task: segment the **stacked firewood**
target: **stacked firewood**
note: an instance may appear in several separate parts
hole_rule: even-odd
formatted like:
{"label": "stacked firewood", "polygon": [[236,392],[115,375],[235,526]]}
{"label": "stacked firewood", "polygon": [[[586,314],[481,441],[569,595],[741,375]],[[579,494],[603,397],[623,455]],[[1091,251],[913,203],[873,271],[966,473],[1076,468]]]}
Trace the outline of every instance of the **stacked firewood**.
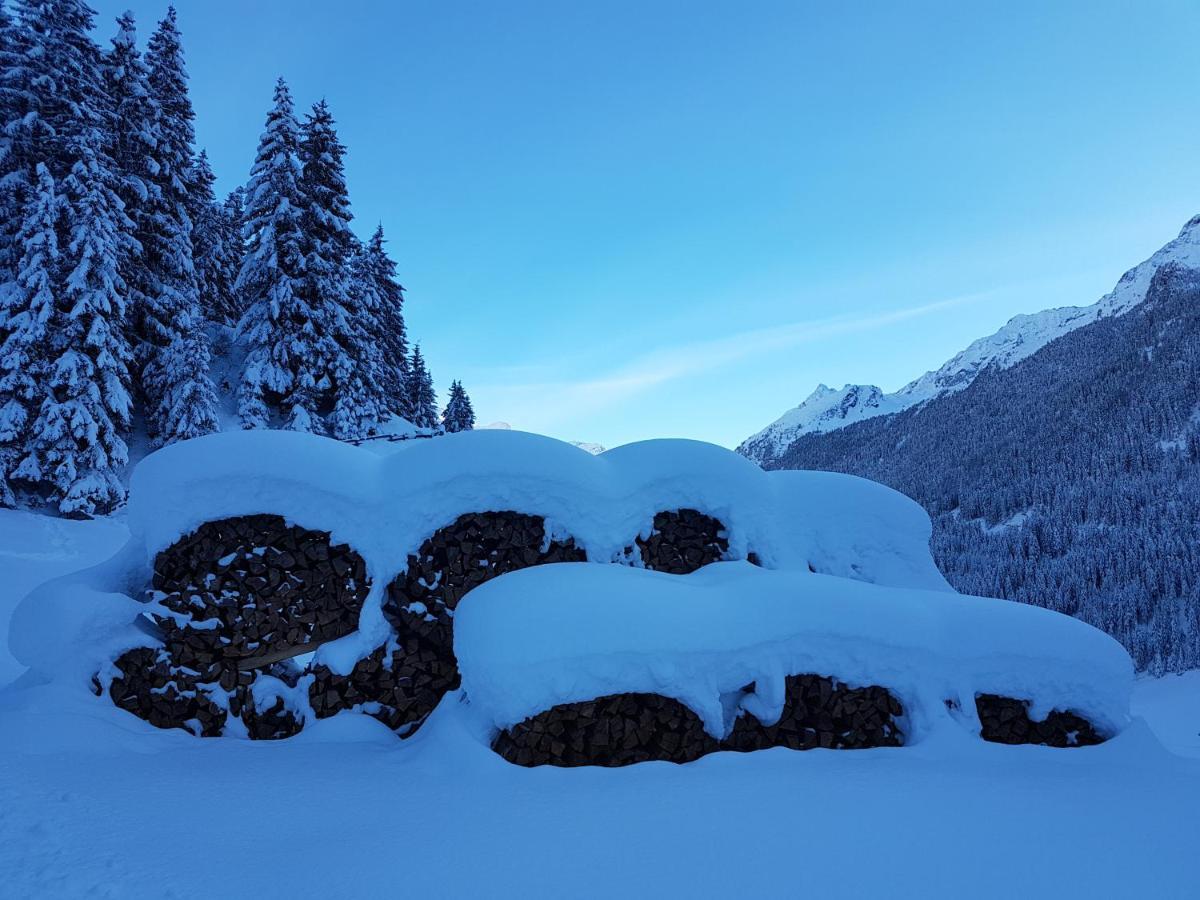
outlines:
{"label": "stacked firewood", "polygon": [[742,715],[736,720],[733,730],[723,744],[724,749],[748,751],[778,746],[798,750],[819,749],[857,749],[886,746],[901,746],[903,737],[896,720],[903,715],[902,705],[887,689],[879,686],[852,688],[832,678],[811,674],[789,675],[785,680],[785,702],[780,720],[772,725],[764,725],[751,715]]}
{"label": "stacked firewood", "polygon": [[181,728],[199,736],[216,736],[222,733],[227,717],[226,709],[212,700],[210,691],[202,687],[194,672],[178,666],[162,647],[140,647],[125,652],[115,662],[116,671],[109,688],[110,696],[115,705],[160,728]]}
{"label": "stacked firewood", "polygon": [[1030,701],[991,694],[979,694],[976,699],[976,707],[981,726],[981,735],[985,741],[1007,744],[1036,744],[1062,748],[1100,744],[1104,741],[1091,722],[1070,711],[1054,710],[1042,721],[1033,721],[1029,715]]}
{"label": "stacked firewood", "polygon": [[262,675],[282,676],[294,686],[299,672],[285,658],[354,630],[369,586],[363,559],[348,546],[331,544],[329,533],[290,526],[278,515],[253,515],[207,522],[156,556],[150,598],[158,604],[153,617],[162,634],[162,645],[134,649],[119,657],[109,693],[115,704],[162,728],[181,728],[208,737],[223,733],[229,713],[242,719],[251,738],[273,739],[298,733],[304,721],[278,697],[266,705],[254,702],[253,687]]}
{"label": "stacked firewood", "polygon": [[314,676],[309,689],[309,703],[318,718],[325,718],[346,710],[358,709],[370,714],[404,737],[416,730],[432,712],[444,695],[458,686],[459,676],[454,661],[424,639],[412,635],[394,639],[357,662],[349,674],[341,675],[320,664],[309,669]]}
{"label": "stacked firewood", "polygon": [[559,705],[519,723],[496,737],[492,748],[510,762],[525,766],[621,766],[649,760],[687,762],[718,750],[747,751],[778,747],[802,750],[817,748],[846,749],[901,745],[904,739],[896,720],[904,713],[900,703],[883,687],[851,688],[831,678],[805,674],[786,678],[786,699],[782,716],[777,724],[766,726],[748,714],[739,717],[730,735],[720,743],[705,732],[698,716],[679,701],[655,694],[635,693],[611,695],[596,700]]}
{"label": "stacked firewood", "polygon": [[542,517],[505,511],[473,513],[460,516],[454,523],[439,530],[423,543],[417,554],[409,556],[406,569],[389,586],[384,613],[402,636],[417,635],[453,659],[452,621],[454,609],[468,592],[483,583],[508,572],[549,563],[586,561],[586,553],[569,538],[564,541],[548,540]]}
{"label": "stacked firewood", "polygon": [[729,548],[725,527],[719,520],[693,509],[684,509],[659,512],[654,516],[652,533],[646,538],[637,538],[637,543],[644,566],[649,569],[674,574],[689,574],[704,566],[725,558]]}
{"label": "stacked firewood", "polygon": [[663,760],[678,763],[689,762],[718,749],[717,742],[706,733],[698,716],[677,700],[649,693],[627,693],[606,696],[590,701],[559,705],[526,720],[499,734],[492,748],[508,761],[524,766],[544,765],[569,766],[597,765],[614,767],[652,760]]}
{"label": "stacked firewood", "polygon": [[247,661],[279,654],[308,643],[317,644],[349,633],[357,628],[358,615],[369,588],[363,558],[346,545],[331,545],[329,534],[288,525],[281,516],[253,515],[207,522],[156,556],[153,580],[154,597],[166,612],[155,615],[166,645],[176,662],[201,672],[203,677],[214,677],[228,660]]}

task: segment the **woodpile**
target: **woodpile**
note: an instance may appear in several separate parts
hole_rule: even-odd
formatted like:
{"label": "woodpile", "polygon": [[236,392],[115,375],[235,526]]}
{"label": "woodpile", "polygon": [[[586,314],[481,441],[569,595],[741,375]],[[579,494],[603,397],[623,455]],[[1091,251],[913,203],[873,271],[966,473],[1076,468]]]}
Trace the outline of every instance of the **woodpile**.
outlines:
{"label": "woodpile", "polygon": [[402,737],[407,737],[421,725],[448,691],[458,688],[459,676],[454,661],[421,638],[410,635],[380,647],[358,662],[348,675],[339,675],[323,665],[311,667],[310,672],[315,676],[309,688],[310,705],[318,718],[325,718],[347,710],[361,709],[378,719]]}
{"label": "woodpile", "polygon": [[636,542],[645,568],[672,574],[689,574],[704,566],[724,558],[729,548],[725,527],[719,520],[693,509],[657,512],[653,521],[653,530],[648,538],[638,538]]}
{"label": "woodpile", "polygon": [[698,716],[677,700],[649,693],[627,693],[606,696],[591,701],[559,705],[528,719],[499,734],[493,744],[493,749],[511,763],[529,767],[547,764],[566,767],[590,765],[615,767],[653,760],[681,763],[692,761],[719,748],[717,742],[706,733]]}
{"label": "woodpile", "polygon": [[542,517],[506,511],[467,514],[436,532],[422,544],[417,554],[408,556],[407,568],[389,586],[384,613],[401,636],[416,635],[453,660],[452,618],[459,601],[472,589],[502,574],[541,564],[586,561],[586,554],[569,538],[564,541],[547,540]]}
{"label": "woodpile", "polygon": [[[286,658],[355,630],[369,584],[363,559],[348,546],[331,544],[329,533],[289,526],[279,515],[251,515],[206,523],[156,556],[152,595],[168,612],[155,614],[164,645],[132,649],[117,659],[109,693],[114,704],[161,728],[180,728],[201,736],[217,736],[227,729],[229,715],[239,717],[251,739],[286,739],[302,730],[305,714],[323,718],[354,709],[374,716],[405,738],[416,730],[460,680],[453,651],[453,614],[468,591],[499,575],[536,565],[587,560],[572,539],[549,540],[543,518],[511,512],[468,513],[430,536],[389,587],[383,611],[398,633],[341,676],[322,664],[302,670]],[[528,719],[496,737],[494,750],[516,765],[621,766],[648,760],[687,762],[719,749],[749,751],[771,747],[844,749],[902,745],[901,704],[885,687],[851,688],[833,678],[800,673],[787,677],[785,705],[780,721],[768,727],[749,715],[739,716],[730,735],[719,743],[705,732],[697,715],[678,701],[656,694],[628,693],[557,706]],[[645,567],[682,575],[725,557],[729,546],[722,522],[690,508],[657,513],[651,536],[636,541]],[[1060,747],[1093,745],[1103,740],[1089,721],[1071,712],[1054,710],[1042,722],[1029,719],[1029,701],[982,693],[976,700],[983,739],[1008,744],[1032,743]],[[309,674],[308,701],[312,713],[292,708],[300,676]]]}
{"label": "woodpile", "polygon": [[194,674],[174,664],[164,648],[142,647],[125,652],[115,662],[117,673],[110,684],[109,693],[114,704],[159,728],[180,728],[198,736],[216,736],[222,733],[227,717],[226,711],[213,701],[207,691],[201,688]]}
{"label": "woodpile", "polygon": [[749,751],[778,746],[796,750],[824,749],[860,749],[885,746],[901,746],[904,739],[896,720],[903,715],[902,705],[886,688],[875,686],[851,688],[835,679],[812,674],[787,676],[784,709],[779,721],[775,725],[766,726],[749,714],[738,718],[731,733],[723,743],[723,749]]}
{"label": "woodpile", "polygon": [[207,522],[156,556],[152,585],[157,600],[174,615],[156,615],[165,643],[175,662],[197,670],[205,680],[216,676],[226,661],[264,656],[286,648],[333,639],[357,629],[359,611],[370,587],[362,557],[346,545],[331,545],[329,533],[288,525],[281,516],[252,515]]}
{"label": "woodpile", "polygon": [[559,705],[532,717],[497,735],[492,748],[509,762],[524,766],[621,766],[651,760],[685,763],[717,750],[750,751],[776,747],[804,750],[817,748],[848,749],[903,745],[903,735],[896,721],[904,712],[898,700],[883,687],[851,688],[831,678],[808,674],[787,677],[785,707],[779,722],[767,727],[748,714],[739,717],[731,734],[720,743],[705,732],[698,716],[679,701],[654,694],[634,693],[610,695],[596,700]]}
{"label": "woodpile", "polygon": [[1042,721],[1033,721],[1029,716],[1029,701],[991,694],[981,694],[976,697],[976,707],[981,726],[981,735],[985,741],[1007,744],[1035,744],[1062,748],[1095,745],[1105,740],[1088,720],[1068,711],[1054,710]]}
{"label": "woodpile", "polygon": [[284,697],[275,692],[263,691],[264,696],[257,696],[253,684],[239,688],[230,699],[230,711],[240,717],[251,740],[271,740],[284,739],[298,734],[303,728],[303,717],[290,707]]}

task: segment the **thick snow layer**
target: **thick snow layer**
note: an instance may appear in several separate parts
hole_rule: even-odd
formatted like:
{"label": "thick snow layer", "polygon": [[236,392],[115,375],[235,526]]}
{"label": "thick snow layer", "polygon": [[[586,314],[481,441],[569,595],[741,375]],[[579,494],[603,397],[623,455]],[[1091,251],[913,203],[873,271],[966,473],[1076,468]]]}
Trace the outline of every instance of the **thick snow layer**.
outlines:
{"label": "thick snow layer", "polygon": [[128,518],[132,538],[119,555],[99,568],[38,590],[15,612],[9,645],[17,659],[48,674],[95,667],[98,653],[136,644],[142,637],[127,626],[140,608],[133,601],[145,584],[156,553],[208,520],[246,514],[273,512],[300,526],[330,531],[335,541],[348,543],[363,555],[374,584],[360,619],[360,634],[322,649],[323,660],[343,671],[358,654],[382,643],[389,632],[379,607],[384,589],[426,537],[467,511],[508,510],[544,516],[554,533],[572,535],[594,560],[609,561],[650,528],[655,512],[689,506],[715,516],[728,526],[731,553],[738,557],[754,550],[767,566],[816,570],[879,583],[950,590],[929,557],[929,518],[915,503],[887,488],[854,477],[821,473],[765,473],[742,457],[716,446],[689,441],[651,441],[620,447],[598,456],[548,438],[512,431],[471,432],[394,444],[396,451],[384,455],[315,436],[279,431],[247,431],[214,435],[170,446],[147,457],[133,472]]}
{"label": "thick snow layer", "polygon": [[625,692],[651,692],[673,697],[694,710],[714,737],[723,738],[733,724],[721,699],[753,681],[757,686],[748,709],[767,724],[777,721],[784,705],[784,675],[806,673],[832,675],[854,686],[880,683],[905,704],[910,742],[920,740],[948,717],[945,700],[955,700],[971,722],[977,692],[1033,699],[1032,717],[1039,720],[1055,708],[1080,712],[1111,735],[1125,727],[1134,670],[1128,654],[1113,638],[1073,618],[1024,604],[936,592],[883,587],[807,572],[763,570],[743,561],[713,564],[685,577],[616,566],[560,564],[524,570],[482,585],[462,600],[456,616],[455,645],[466,695],[500,729],[556,705]]}
{"label": "thick snow layer", "polygon": [[847,385],[837,392],[821,384],[806,400],[745,441],[738,450],[759,463],[778,457],[800,435],[834,430],[868,418],[896,413],[941,395],[966,388],[987,366],[1012,367],[1058,337],[1104,317],[1122,314],[1145,299],[1153,274],[1166,263],[1176,263],[1189,268],[1200,268],[1200,215],[1187,222],[1178,236],[1140,264],[1125,273],[1111,292],[1092,305],[1062,307],[1016,316],[991,335],[976,340],[936,370],[931,370],[894,393],[885,394],[873,385]]}
{"label": "thick snow layer", "polygon": [[1144,718],[1165,746],[1174,753],[1200,758],[1200,669],[1186,672],[1157,678],[1146,676],[1138,677],[1133,694],[1132,711],[1134,715]]}
{"label": "thick snow layer", "polygon": [[92,521],[78,521],[40,515],[31,512],[0,509],[0,686],[14,679],[25,669],[8,651],[8,624],[18,602],[35,587],[49,579],[90,566],[109,557],[128,540],[128,531],[123,520],[102,518]]}
{"label": "thick snow layer", "polygon": [[[0,698],[0,897],[376,897],[399,893],[437,897],[614,897],[816,896],[829,897],[1195,897],[1195,839],[1200,830],[1200,761],[1167,753],[1140,721],[1108,744],[1077,750],[993,745],[949,731],[917,748],[717,753],[690,764],[648,763],[621,769],[523,769],[500,760],[474,730],[469,707],[450,696],[416,737],[402,743],[374,720],[351,715],[328,720],[285,742],[205,740],[152,728],[103,702],[86,696],[69,705],[50,692],[8,690]],[[420,835],[411,852],[398,852],[406,834]]]}

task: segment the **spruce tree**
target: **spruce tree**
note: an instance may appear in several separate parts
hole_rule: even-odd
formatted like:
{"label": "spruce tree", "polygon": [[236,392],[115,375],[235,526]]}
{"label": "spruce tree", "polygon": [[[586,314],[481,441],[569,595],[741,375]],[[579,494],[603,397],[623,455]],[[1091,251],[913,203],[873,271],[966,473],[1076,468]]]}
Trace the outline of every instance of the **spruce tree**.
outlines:
{"label": "spruce tree", "polygon": [[157,179],[159,167],[156,157],[158,146],[158,113],[149,88],[149,72],[136,43],[136,27],[132,14],[127,12],[117,19],[117,32],[102,63],[105,90],[112,106],[114,120],[118,125],[107,130],[107,150],[113,161],[118,177],[116,191],[133,226],[135,241],[130,242],[118,262],[118,269],[126,285],[128,309],[135,315],[157,294],[156,276],[149,263],[148,248],[142,243],[154,228],[154,218],[161,208],[162,198]]}
{"label": "spruce tree", "polygon": [[234,231],[240,224],[235,225],[230,222],[226,205],[217,203],[213,190],[215,178],[205,151],[201,150],[194,163],[191,175],[192,186],[190,212],[193,224],[192,245],[201,317],[205,320],[224,325],[233,325],[240,314],[233,287],[240,262],[238,251],[240,239]]}
{"label": "spruce tree", "polygon": [[[21,189],[25,183],[22,162],[15,151],[14,138],[20,132],[19,123],[28,105],[22,79],[25,72],[20,54],[21,31],[9,14],[4,3],[0,0],[0,290],[15,279],[21,251],[15,235],[21,224],[25,198]],[[0,330],[0,341],[4,334]]]}
{"label": "spruce tree", "polygon": [[414,346],[410,362],[409,393],[409,402],[413,412],[412,423],[420,428],[435,429],[438,424],[438,415],[432,377],[427,368],[419,344]]}
{"label": "spruce tree", "polygon": [[448,433],[454,433],[473,429],[475,422],[475,415],[469,398],[459,381],[453,381],[449,390],[449,400],[442,414],[442,422],[444,430]]}
{"label": "spruce tree", "polygon": [[45,342],[51,354],[44,393],[27,442],[28,452],[14,471],[14,477],[49,489],[63,514],[87,514],[109,510],[124,498],[120,474],[128,459],[126,439],[130,417],[128,365],[130,353],[123,332],[125,313],[124,286],[116,265],[131,227],[98,152],[85,144],[81,158],[64,181],[69,243],[65,261],[69,269],[58,291],[58,303]]}
{"label": "spruce tree", "polygon": [[361,295],[360,306],[369,319],[369,326],[377,352],[376,379],[387,408],[392,413],[411,420],[414,413],[410,403],[408,343],[403,311],[403,288],[396,279],[396,265],[386,252],[383,228],[379,224],[366,245],[361,247],[355,261],[354,284],[357,295]]}
{"label": "spruce tree", "polygon": [[39,408],[46,376],[46,360],[42,354],[47,338],[47,328],[55,314],[55,289],[60,261],[57,237],[61,208],[52,177],[45,165],[39,164],[36,169],[37,179],[36,189],[17,235],[18,242],[24,250],[16,280],[5,286],[4,302],[0,306],[0,334],[5,335],[0,347],[0,505],[15,506],[15,497],[9,482],[24,448],[28,445],[29,427]]}
{"label": "spruce tree", "polygon": [[[113,114],[101,75],[100,50],[90,38],[93,12],[79,0],[19,0],[15,65],[0,74],[23,108],[19,118],[6,124],[5,184],[19,186],[26,199],[36,181],[38,201],[44,203],[45,185],[56,185],[58,208],[58,264],[52,268],[54,309],[43,311],[44,333],[29,367],[34,395],[24,406],[32,419],[21,442],[4,442],[4,455],[18,460],[11,477],[71,515],[109,508],[123,497],[119,473],[128,459],[125,440],[129,430],[128,351],[125,334],[126,287],[116,264],[131,248],[133,226],[116,191],[119,180],[109,151]],[[10,321],[23,310],[13,305],[28,293],[6,291],[4,319]],[[7,406],[12,394],[0,395],[0,407]],[[44,179],[36,163],[42,163],[50,180]]]}
{"label": "spruce tree", "polygon": [[219,222],[220,236],[218,243],[223,262],[217,267],[219,284],[225,284],[220,289],[226,292],[228,311],[230,315],[229,324],[237,324],[245,310],[245,304],[237,289],[237,279],[244,257],[245,189],[239,186],[229,193],[221,206]]}
{"label": "spruce tree", "polygon": [[142,387],[146,403],[146,417],[152,443],[158,445],[217,431],[216,395],[208,372],[211,353],[207,335],[202,326],[192,244],[192,167],[194,135],[194,114],[187,91],[187,77],[175,10],[171,6],[147,45],[148,87],[157,112],[156,182],[161,198],[142,240],[148,266],[153,271],[154,291],[146,296],[138,317]]}
{"label": "spruce tree", "polygon": [[300,283],[300,296],[319,338],[307,359],[306,379],[316,386],[318,409],[333,407],[329,430],[338,438],[355,439],[374,433],[381,417],[383,404],[375,383],[375,349],[369,315],[360,315],[352,291],[351,261],[357,244],[349,225],[351,217],[344,167],[344,146],[339,142],[327,104],[323,100],[314,105],[303,126],[299,150],[302,170],[300,190],[306,203],[303,218],[304,275]]}
{"label": "spruce tree", "polygon": [[304,206],[299,185],[301,169],[298,153],[299,136],[291,96],[285,81],[279,78],[246,190],[244,235],[246,250],[234,290],[247,304],[237,331],[247,348],[239,391],[239,411],[244,428],[268,427],[283,421],[288,427],[312,430],[306,426],[315,416],[311,386],[296,374],[314,340],[312,320],[304,316],[299,297],[304,261],[301,215]]}

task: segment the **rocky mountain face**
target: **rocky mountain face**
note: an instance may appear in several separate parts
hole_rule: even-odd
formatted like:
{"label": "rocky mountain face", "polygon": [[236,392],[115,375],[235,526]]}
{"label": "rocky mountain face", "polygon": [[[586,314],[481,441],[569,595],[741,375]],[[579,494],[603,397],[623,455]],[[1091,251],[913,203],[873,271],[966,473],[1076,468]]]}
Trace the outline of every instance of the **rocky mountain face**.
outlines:
{"label": "rocky mountain face", "polygon": [[931,370],[894,393],[886,394],[874,385],[847,385],[837,392],[821,384],[807,399],[737,447],[739,452],[765,466],[782,456],[791,442],[806,434],[827,432],[870,418],[894,414],[941,396],[966,389],[987,367],[1008,368],[1031,356],[1051,341],[1105,317],[1122,315],[1144,300],[1155,273],[1170,262],[1191,268],[1200,268],[1200,215],[1188,222],[1177,237],[1139,265],[1125,273],[1113,290],[1091,306],[1054,308],[1030,315],[1017,315],[995,333],[974,342],[936,370]]}
{"label": "rocky mountain face", "polygon": [[1193,219],[1178,240],[1126,275],[1096,306],[1019,318],[987,340],[986,352],[969,348],[950,365],[915,382],[932,395],[897,412],[881,413],[802,433],[763,460],[767,468],[823,469],[858,474],[887,484],[921,501],[935,522],[932,545],[938,565],[955,588],[965,593],[1004,597],[1047,607],[1076,616],[1111,633],[1130,650],[1139,668],[1157,673],[1200,667],[1200,267]]}

